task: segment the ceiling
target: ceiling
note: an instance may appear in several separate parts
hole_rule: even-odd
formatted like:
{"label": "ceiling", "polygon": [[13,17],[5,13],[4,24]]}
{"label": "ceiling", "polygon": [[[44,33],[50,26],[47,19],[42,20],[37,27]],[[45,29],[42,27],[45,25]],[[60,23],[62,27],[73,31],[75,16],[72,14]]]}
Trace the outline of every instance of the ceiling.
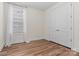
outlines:
{"label": "ceiling", "polygon": [[11,2],[14,4],[21,5],[22,6],[34,8],[42,10],[45,10],[52,6],[56,4],[58,2]]}

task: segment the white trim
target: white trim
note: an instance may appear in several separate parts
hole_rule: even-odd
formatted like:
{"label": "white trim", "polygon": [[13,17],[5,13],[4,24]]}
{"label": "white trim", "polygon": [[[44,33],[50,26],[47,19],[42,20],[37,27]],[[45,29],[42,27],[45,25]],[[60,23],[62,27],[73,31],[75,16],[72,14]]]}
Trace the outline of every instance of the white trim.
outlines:
{"label": "white trim", "polygon": [[73,49],[74,45],[74,13],[73,15],[74,11],[73,2],[70,4],[72,4],[71,8],[72,7],[71,11],[72,9],[72,44],[71,49]]}
{"label": "white trim", "polygon": [[72,48],[71,50],[78,52],[79,52],[79,49],[76,49]]}

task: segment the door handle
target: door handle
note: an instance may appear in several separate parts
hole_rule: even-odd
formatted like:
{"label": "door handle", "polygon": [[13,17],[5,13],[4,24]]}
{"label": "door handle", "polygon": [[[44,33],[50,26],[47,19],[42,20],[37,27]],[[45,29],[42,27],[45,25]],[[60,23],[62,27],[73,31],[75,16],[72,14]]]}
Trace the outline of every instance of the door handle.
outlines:
{"label": "door handle", "polygon": [[58,29],[56,29],[56,31],[61,31]]}

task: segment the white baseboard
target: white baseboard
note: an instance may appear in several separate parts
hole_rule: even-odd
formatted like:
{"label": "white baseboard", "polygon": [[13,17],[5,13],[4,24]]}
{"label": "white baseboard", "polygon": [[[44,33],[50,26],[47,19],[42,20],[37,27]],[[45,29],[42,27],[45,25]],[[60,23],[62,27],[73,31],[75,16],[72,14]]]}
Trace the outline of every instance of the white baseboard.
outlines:
{"label": "white baseboard", "polygon": [[79,52],[79,49],[77,49],[71,48],[71,50],[78,52]]}
{"label": "white baseboard", "polygon": [[26,43],[30,43],[30,41],[26,41]]}
{"label": "white baseboard", "polygon": [[[30,43],[30,41],[39,40],[43,39],[47,39],[48,41],[48,39],[47,35],[35,35],[31,36],[28,36],[25,41],[25,42]],[[7,44],[4,46],[9,46],[7,47],[11,46],[11,44]]]}

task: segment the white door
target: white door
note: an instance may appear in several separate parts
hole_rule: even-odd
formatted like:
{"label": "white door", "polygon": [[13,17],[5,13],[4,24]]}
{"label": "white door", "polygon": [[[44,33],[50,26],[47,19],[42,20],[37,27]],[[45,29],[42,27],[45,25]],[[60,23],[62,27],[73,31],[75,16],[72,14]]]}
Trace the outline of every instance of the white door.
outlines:
{"label": "white door", "polygon": [[72,34],[71,36],[72,32],[72,28],[71,30],[72,26],[72,22],[71,19],[72,21],[71,16],[72,16],[71,13],[72,9],[71,11],[71,4],[69,3],[66,3],[62,4],[59,8],[55,10],[56,12],[56,20],[55,18],[56,22],[56,29],[55,27],[56,32],[55,30],[56,34],[55,32],[56,38],[55,36],[56,42],[68,47],[72,47],[71,46]]}
{"label": "white door", "polygon": [[16,43],[20,43],[25,41],[25,39],[26,35],[25,37],[26,32],[25,19],[25,14],[24,10],[25,12],[24,8],[16,5],[9,4],[9,5],[8,9],[9,7],[8,12],[9,10],[8,15],[8,19],[7,32],[7,36],[6,45],[8,45]]}
{"label": "white door", "polygon": [[[51,37],[53,36],[54,37],[54,39],[51,39],[53,41],[62,45],[64,45],[64,46],[71,47],[71,40],[72,40],[72,18],[71,17],[73,16],[71,14],[72,13],[72,7],[71,7],[71,3],[62,3],[62,4],[60,4],[58,7],[53,10],[53,12],[52,12],[52,19],[51,19],[52,20],[51,23],[55,23],[53,25],[51,25],[52,28],[51,28],[50,32],[51,32],[50,34]],[[54,31],[52,32],[52,31]],[[52,33],[52,34],[51,33]],[[52,36],[51,35],[52,35]]]}

